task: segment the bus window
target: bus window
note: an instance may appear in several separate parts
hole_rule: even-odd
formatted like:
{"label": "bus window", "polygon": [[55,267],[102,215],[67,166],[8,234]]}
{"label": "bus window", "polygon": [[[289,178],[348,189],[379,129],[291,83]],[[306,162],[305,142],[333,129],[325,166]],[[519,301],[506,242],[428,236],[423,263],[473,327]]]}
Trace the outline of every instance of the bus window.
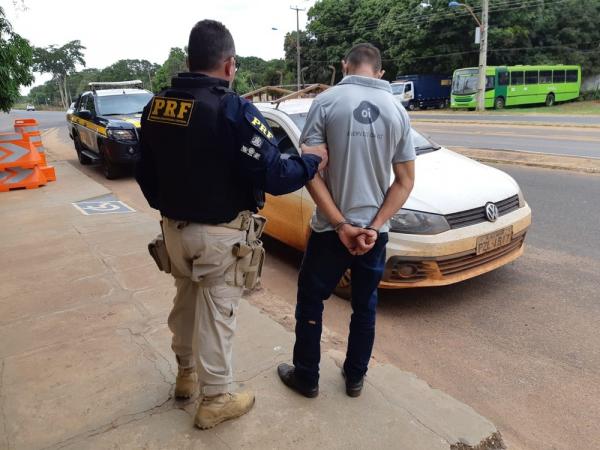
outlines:
{"label": "bus window", "polygon": [[525,84],[538,84],[538,71],[526,71],[525,74]]}
{"label": "bus window", "polygon": [[553,83],[564,83],[565,81],[565,70],[554,70],[553,73]]}
{"label": "bus window", "polygon": [[522,85],[524,80],[523,72],[521,71],[517,71],[519,72],[511,72],[510,77],[510,84],[513,85]]}
{"label": "bus window", "polygon": [[576,70],[567,70],[566,73],[566,81],[569,82],[577,82],[578,80],[578,71]]}
{"label": "bus window", "polygon": [[493,75],[490,75],[486,76],[486,81],[485,90],[493,90],[495,86],[495,76]]}
{"label": "bus window", "polygon": [[539,72],[539,82],[543,84],[547,84],[552,83],[552,71],[548,70],[544,70]]}
{"label": "bus window", "polygon": [[509,83],[509,73],[507,72],[499,72],[498,75],[498,85],[501,86],[507,86]]}

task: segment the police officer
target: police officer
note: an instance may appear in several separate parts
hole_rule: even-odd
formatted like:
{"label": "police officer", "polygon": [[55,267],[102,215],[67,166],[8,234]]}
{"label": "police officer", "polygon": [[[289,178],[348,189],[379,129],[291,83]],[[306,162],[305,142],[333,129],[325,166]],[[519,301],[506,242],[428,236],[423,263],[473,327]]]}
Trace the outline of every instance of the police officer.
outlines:
{"label": "police officer", "polygon": [[232,340],[236,326],[236,314],[243,287],[249,287],[248,280],[256,280],[256,271],[260,269],[262,248],[256,245],[260,226],[252,216],[263,204],[265,191],[275,195],[288,193],[303,187],[328,160],[325,147],[305,148],[302,156],[282,158],[273,135],[265,120],[253,104],[241,98],[228,88],[237,71],[233,37],[223,24],[208,19],[195,24],[190,34],[188,49],[188,73],[182,73],[172,79],[171,87],[157,94],[145,108],[141,120],[141,159],[136,169],[136,178],[150,206],[161,212],[164,237],[176,288],[173,308],[167,321],[173,334],[172,347],[178,363],[175,396],[181,398],[193,397],[199,382],[203,396],[195,417],[195,425],[202,429],[210,428],[226,420],[241,416],[250,410],[255,402],[252,392],[232,392],[232,369],[231,362]]}

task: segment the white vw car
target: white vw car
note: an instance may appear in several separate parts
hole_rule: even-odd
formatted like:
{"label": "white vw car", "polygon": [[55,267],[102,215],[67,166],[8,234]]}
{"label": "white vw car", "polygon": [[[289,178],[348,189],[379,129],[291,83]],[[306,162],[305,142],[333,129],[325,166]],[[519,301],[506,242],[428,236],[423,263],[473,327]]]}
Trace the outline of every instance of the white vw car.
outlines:
{"label": "white vw car", "polygon": [[[498,268],[518,258],[523,252],[525,235],[531,223],[531,209],[525,201],[518,185],[512,177],[497,169],[485,165],[435,144],[413,130],[414,140],[417,153],[415,186],[404,207],[392,218],[387,249],[387,260],[380,288],[403,288],[447,285],[471,278]],[[304,250],[310,230],[309,220],[314,210],[314,203],[305,188],[281,197],[269,196],[262,213],[269,219],[265,233],[300,250]],[[278,104],[260,103],[256,105],[268,122],[283,154],[299,154],[299,139],[312,99],[286,100]],[[339,288],[346,287],[350,273],[340,280]]]}

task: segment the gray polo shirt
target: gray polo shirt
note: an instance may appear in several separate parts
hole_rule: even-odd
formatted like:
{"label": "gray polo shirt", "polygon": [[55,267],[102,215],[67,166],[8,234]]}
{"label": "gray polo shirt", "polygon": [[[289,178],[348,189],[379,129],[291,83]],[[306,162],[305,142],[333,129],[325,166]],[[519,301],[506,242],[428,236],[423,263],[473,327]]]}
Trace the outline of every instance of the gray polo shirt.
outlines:
{"label": "gray polo shirt", "polygon": [[[416,156],[412,138],[409,117],[402,105],[393,98],[389,82],[383,80],[353,75],[344,77],[340,83],[317,96],[311,105],[300,141],[309,145],[326,143],[329,151],[329,163],[322,175],[335,203],[346,219],[361,226],[368,226],[380,208],[391,182],[392,164],[414,160]],[[332,230],[333,226],[317,208],[311,222],[312,229],[317,232]],[[385,224],[380,231],[389,231],[389,224]]]}

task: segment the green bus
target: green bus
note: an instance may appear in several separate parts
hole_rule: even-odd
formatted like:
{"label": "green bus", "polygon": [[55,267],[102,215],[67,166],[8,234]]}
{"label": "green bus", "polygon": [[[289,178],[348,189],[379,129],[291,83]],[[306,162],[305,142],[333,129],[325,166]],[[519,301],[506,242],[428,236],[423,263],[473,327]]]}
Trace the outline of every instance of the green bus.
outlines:
{"label": "green bus", "polygon": [[[488,66],[486,70],[485,107],[499,109],[510,106],[533,104],[544,104],[549,107],[556,103],[576,99],[580,95],[581,77],[581,67],[574,65],[517,65],[515,66]],[[462,68],[454,71],[452,83],[451,100],[451,109],[475,109],[477,101],[478,68]]]}

